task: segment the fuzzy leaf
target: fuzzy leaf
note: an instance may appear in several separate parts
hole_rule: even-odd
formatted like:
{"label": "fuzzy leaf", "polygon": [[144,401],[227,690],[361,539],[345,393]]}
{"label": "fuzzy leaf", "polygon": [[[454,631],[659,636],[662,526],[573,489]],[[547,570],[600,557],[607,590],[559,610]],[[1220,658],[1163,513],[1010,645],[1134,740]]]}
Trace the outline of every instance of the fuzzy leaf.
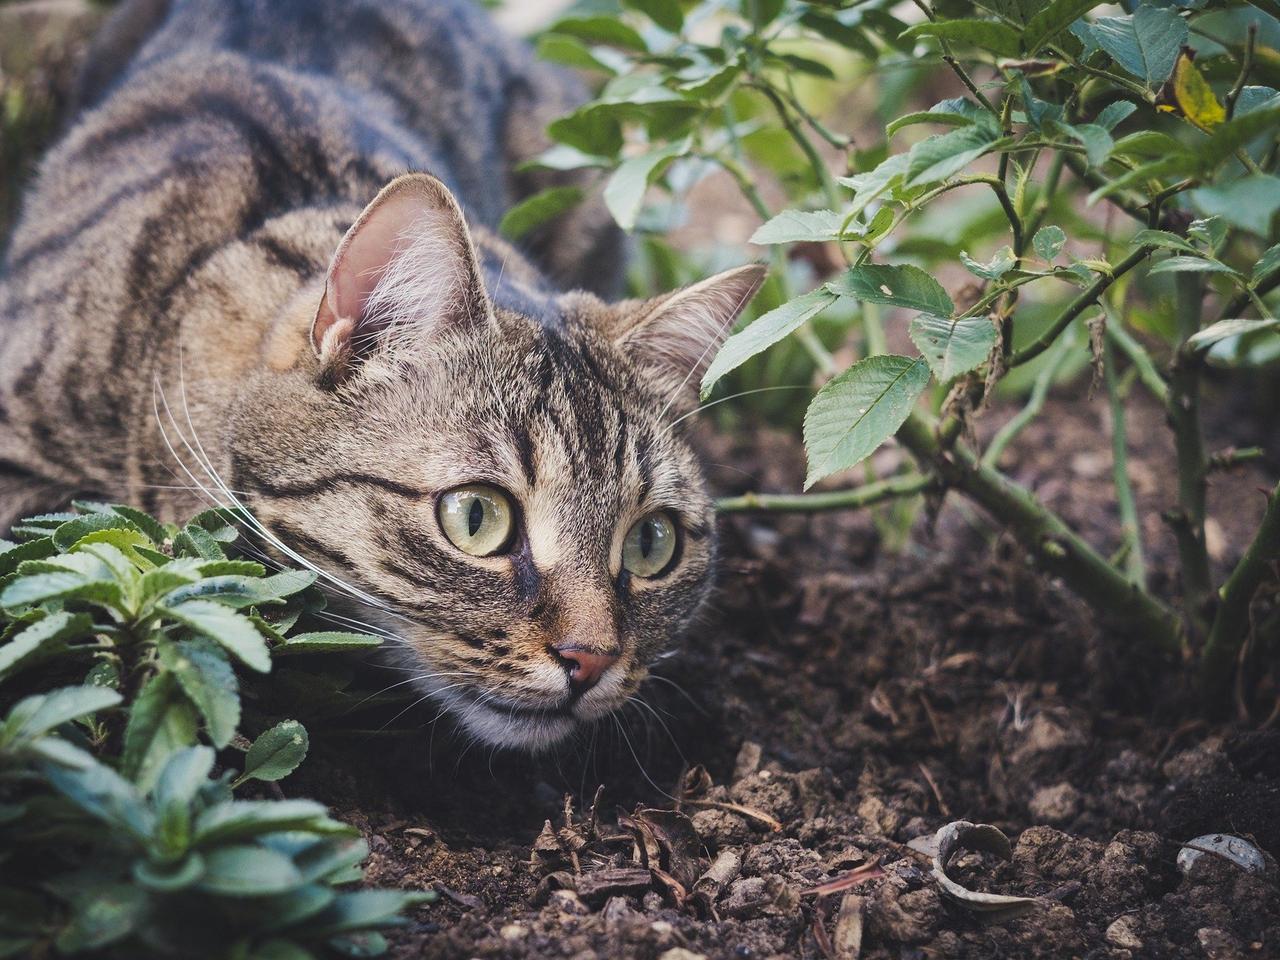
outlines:
{"label": "fuzzy leaf", "polygon": [[254,779],[265,781],[277,781],[291,774],[305,758],[309,747],[308,733],[302,725],[294,720],[285,720],[261,734],[250,747],[245,760],[245,768],[241,776],[241,780]]}
{"label": "fuzzy leaf", "polygon": [[121,702],[121,696],[113,690],[99,687],[71,686],[28,697],[17,703],[10,711],[0,729],[0,740],[9,743],[41,736],[70,721],[116,705]]}
{"label": "fuzzy leaf", "polygon": [[259,672],[268,672],[270,668],[270,655],[266,643],[251,621],[223,605],[213,601],[197,599],[170,606],[166,605],[158,607],[161,611],[199,634],[217,642],[248,667]]}
{"label": "fuzzy leaf", "polygon": [[1280,321],[1268,319],[1238,319],[1234,318],[1221,320],[1201,330],[1188,339],[1188,344],[1198,350],[1204,350],[1223,340],[1233,337],[1265,330],[1280,330]]}
{"label": "fuzzy leaf", "polygon": [[281,644],[272,649],[272,655],[276,657],[289,654],[355,651],[372,649],[381,645],[382,641],[379,637],[369,634],[334,631],[324,631],[297,634],[288,638]]}
{"label": "fuzzy leaf", "polygon": [[203,717],[210,741],[219,749],[226,747],[234,736],[241,716],[238,681],[223,649],[206,638],[198,638],[193,640],[162,644],[160,648],[160,661],[177,680],[185,694]]}
{"label": "fuzzy leaf", "polygon": [[199,885],[205,891],[226,896],[253,897],[283,893],[293,888],[301,882],[300,874],[290,859],[275,851],[260,846],[239,845],[219,848],[205,855],[205,871]]}
{"label": "fuzzy leaf", "polygon": [[1033,246],[1040,258],[1047,261],[1053,261],[1061,251],[1066,241],[1065,232],[1057,226],[1049,225],[1038,230],[1033,238]]}
{"label": "fuzzy leaf", "polygon": [[86,614],[80,613],[57,612],[49,615],[25,628],[0,648],[0,680],[14,672],[26,661],[41,658],[62,649],[67,641],[80,638],[89,633],[93,625],[93,619]]}
{"label": "fuzzy leaf", "polygon": [[905,420],[929,381],[929,368],[925,360],[882,354],[861,360],[823,387],[809,406],[804,419],[804,441],[808,457],[807,489],[824,477],[857,464],[893,435]]}
{"label": "fuzzy leaf", "polygon": [[912,320],[909,331],[912,341],[921,352],[939,382],[945,383],[957,376],[974,369],[986,361],[996,340],[997,334],[995,326],[986,315],[951,319],[921,313]]}
{"label": "fuzzy leaf", "polygon": [[352,833],[354,829],[329,819],[322,805],[309,800],[230,801],[205,809],[197,816],[194,830],[195,844],[203,848],[235,840],[241,840],[267,834],[285,831],[306,830],[321,833]]}
{"label": "fuzzy leaf", "polygon": [[806,322],[819,314],[836,301],[837,295],[823,286],[765,313],[745,328],[727,339],[708,368],[701,382],[701,395],[707,396],[719,379],[752,357],[783,339]]}
{"label": "fuzzy leaf", "polygon": [[153,785],[161,770],[175,752],[195,744],[196,724],[195,712],[183,693],[178,681],[171,674],[161,673],[148,680],[133,703],[126,728],[121,763],[121,771],[146,791]]}

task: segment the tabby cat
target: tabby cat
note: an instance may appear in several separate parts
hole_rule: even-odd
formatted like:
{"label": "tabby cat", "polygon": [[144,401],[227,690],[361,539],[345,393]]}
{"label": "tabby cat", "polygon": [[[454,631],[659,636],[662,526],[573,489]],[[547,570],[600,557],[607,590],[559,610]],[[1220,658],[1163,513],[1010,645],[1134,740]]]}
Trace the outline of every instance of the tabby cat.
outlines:
{"label": "tabby cat", "polygon": [[76,117],[40,169],[5,255],[0,291],[0,530],[18,515],[85,495],[135,503],[173,519],[213,502],[248,506],[262,547],[282,561],[309,563],[362,620],[397,638],[398,656],[418,685],[477,740],[536,750],[611,712],[636,691],[655,655],[686,629],[708,592],[714,549],[713,511],[694,455],[673,425],[692,405],[702,369],[763,277],[759,266],[745,266],[651,301],[605,302],[618,282],[622,245],[599,204],[586,203],[516,249],[494,234],[510,203],[573,175],[519,172],[518,165],[546,147],[541,131],[579,96],[572,79],[535,61],[464,0],[129,0],[107,25],[90,56]]}

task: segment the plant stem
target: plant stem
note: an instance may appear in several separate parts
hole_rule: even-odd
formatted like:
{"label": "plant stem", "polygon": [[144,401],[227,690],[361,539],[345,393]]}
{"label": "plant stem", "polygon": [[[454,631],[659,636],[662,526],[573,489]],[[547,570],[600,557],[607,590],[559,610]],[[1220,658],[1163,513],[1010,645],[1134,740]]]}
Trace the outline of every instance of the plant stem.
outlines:
{"label": "plant stem", "polygon": [[[1280,270],[1277,270],[1252,287],[1250,291],[1242,292],[1230,301],[1224,308],[1219,319],[1227,319],[1239,317],[1248,304],[1252,302],[1256,304],[1258,299],[1280,286]],[[1261,315],[1266,316],[1265,311]]]}
{"label": "plant stem", "polygon": [[1155,249],[1153,245],[1144,245],[1137,248],[1105,274],[1100,275],[1068,305],[1063,312],[1038,339],[1012,355],[1007,362],[1010,368],[1023,364],[1043,353],[1071,323],[1088,308],[1096,303],[1104,292],[1117,280],[1136,266]]}
{"label": "plant stem", "polygon": [[[942,58],[983,107],[998,117],[999,112],[986,96],[980,91],[972,79],[955,58],[947,41],[938,36],[937,40],[942,53]],[[936,19],[933,10],[922,0],[913,0],[916,6],[924,13],[928,20],[932,21]]]}
{"label": "plant stem", "polygon": [[769,100],[787,132],[802,150],[820,185],[829,204],[833,209],[839,205],[839,194],[837,186],[827,166],[813,143],[795,121],[781,95],[764,78],[756,78],[753,86]]}
{"label": "plant stem", "polygon": [[1011,531],[1017,540],[1048,573],[1059,577],[1094,608],[1132,625],[1134,637],[1154,650],[1176,655],[1182,647],[1178,617],[1150,594],[1130,582],[1052,512],[1039,503],[1031,493],[987,465],[979,463],[961,446],[949,455],[938,442],[929,418],[917,411],[910,415],[896,435],[921,464],[936,470],[942,479],[977,503]]}
{"label": "plant stem", "polygon": [[1106,330],[1107,338],[1114,342],[1132,363],[1142,383],[1162,405],[1167,404],[1169,392],[1168,384],[1157,369],[1150,355],[1134,337],[1126,331],[1115,316],[1109,318]]}
{"label": "plant stem", "polygon": [[1207,464],[1199,416],[1200,357],[1186,343],[1200,329],[1203,283],[1200,277],[1186,272],[1175,274],[1177,299],[1175,315],[1179,346],[1172,365],[1167,409],[1169,425],[1174,434],[1178,480],[1178,507],[1168,515],[1178,544],[1187,616],[1196,634],[1203,635],[1211,592],[1210,569],[1204,533]]}
{"label": "plant stem", "polygon": [[1033,236],[1041,225],[1050,207],[1053,196],[1056,192],[1067,155],[1061,152],[1055,152],[1052,156],[1046,175],[1043,187],[1040,192],[1025,227],[1026,234]]}
{"label": "plant stem", "polygon": [[767,494],[747,493],[740,496],[720,499],[716,505],[718,511],[723,513],[742,512],[810,512],[867,507],[891,499],[911,496],[924,492],[933,482],[931,478],[918,474],[908,474],[847,489],[804,494]]}
{"label": "plant stem", "polygon": [[1253,596],[1267,572],[1268,566],[1280,556],[1280,484],[1268,495],[1266,510],[1253,540],[1219,592],[1220,601],[1203,653],[1202,665],[1204,686],[1207,694],[1214,699],[1226,683],[1248,627],[1248,608]]}
{"label": "plant stem", "polygon": [[1233,118],[1237,101],[1243,90],[1252,67],[1258,30],[1258,24],[1256,20],[1248,25],[1246,40],[1242,56],[1240,71],[1236,80],[1225,99],[1225,113],[1228,121]]}
{"label": "plant stem", "polygon": [[1141,589],[1146,587],[1146,574],[1140,522],[1137,511],[1136,501],[1128,471],[1127,431],[1126,414],[1116,374],[1114,352],[1111,339],[1104,339],[1102,351],[1103,355],[1104,379],[1111,421],[1111,435],[1113,459],[1113,478],[1121,526],[1122,544],[1125,555],[1125,570],[1129,580]]}
{"label": "plant stem", "polygon": [[1049,391],[1063,363],[1070,354],[1071,338],[1063,337],[1058,340],[1034,382],[1027,404],[997,432],[981,457],[981,463],[995,469],[1003,452],[1014,439],[1041,413]]}

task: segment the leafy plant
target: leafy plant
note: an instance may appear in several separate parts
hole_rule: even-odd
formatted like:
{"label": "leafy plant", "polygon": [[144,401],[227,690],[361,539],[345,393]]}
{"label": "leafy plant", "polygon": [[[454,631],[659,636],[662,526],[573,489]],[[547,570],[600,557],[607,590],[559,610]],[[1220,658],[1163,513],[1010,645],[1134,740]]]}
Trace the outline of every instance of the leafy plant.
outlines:
{"label": "leafy plant", "polygon": [[[298,721],[284,720],[260,734],[239,763],[217,756],[240,739],[240,668],[265,674],[275,656],[302,651],[360,650],[378,645],[377,637],[345,633],[292,633],[301,615],[322,605],[312,573],[286,570],[269,576],[261,563],[228,556],[226,547],[237,538],[232,514],[212,510],[177,528],[126,507],[79,503],[77,511],[23,520],[0,546],[0,682],[9,706],[0,730],[0,956],[23,956],[54,947],[61,956],[90,952],[122,956],[302,958],[326,955],[374,956],[386,949],[378,928],[394,923],[403,909],[430,898],[423,893],[352,889],[368,849],[356,830],[335,820],[313,801],[236,799],[232,791],[250,781],[279,781],[296,769],[307,753],[308,734]],[[83,681],[12,700],[8,693],[20,680],[77,677]]]}
{"label": "leafy plant", "polygon": [[[1280,358],[1280,325],[1267,298],[1280,283],[1278,152],[1280,9],[1268,0],[1141,0],[1119,16],[1094,16],[1099,0],[940,2],[758,0],[654,3],[625,0],[618,14],[574,14],[549,28],[539,46],[544,57],[595,71],[603,82],[595,99],[549,125],[554,145],[534,166],[600,169],[605,201],[622,227],[658,234],[671,222],[669,208],[643,206],[648,187],[662,184],[676,200],[709,169],[726,172],[761,221],[751,241],[771,250],[775,285],[764,313],[729,338],[701,382],[705,398],[724,380],[752,389],[778,382],[760,355],[802,346],[821,384],[803,419],[809,486],[862,463],[868,482],[850,489],[791,495],[748,495],[721,503],[724,510],[814,510],[861,506],[928,491],[936,504],[949,489],[981,505],[1011,532],[1028,554],[1153,652],[1199,658],[1206,692],[1217,703],[1251,629],[1250,605],[1259,598],[1256,656],[1280,630],[1275,588],[1261,589],[1280,550],[1280,488],[1271,491],[1257,534],[1224,584],[1213,584],[1204,535],[1209,471],[1261,452],[1206,453],[1199,412],[1200,383],[1209,365],[1261,367]],[[1114,421],[1115,484],[1124,548],[1110,560],[998,468],[997,456],[1033,418],[1080,342],[1087,342]],[[1127,464],[1125,395],[1134,379],[1167,409],[1177,454],[1178,504],[1167,514],[1180,546],[1181,606],[1150,590]],[[822,118],[821,100],[848,108],[850,81],[879,82],[884,136],[874,146]],[[1007,382],[1032,386],[1028,407],[981,452],[966,435],[991,393]],[[911,77],[935,78],[949,72],[959,93],[922,110],[905,104]],[[876,478],[865,458],[892,436],[912,454],[916,468]],[[890,355],[883,308],[909,315],[905,330],[920,356]],[[966,270],[971,280],[948,291],[936,277],[942,263]],[[821,331],[820,319],[843,309],[851,322]],[[832,346],[857,350],[861,357],[842,370]]]}

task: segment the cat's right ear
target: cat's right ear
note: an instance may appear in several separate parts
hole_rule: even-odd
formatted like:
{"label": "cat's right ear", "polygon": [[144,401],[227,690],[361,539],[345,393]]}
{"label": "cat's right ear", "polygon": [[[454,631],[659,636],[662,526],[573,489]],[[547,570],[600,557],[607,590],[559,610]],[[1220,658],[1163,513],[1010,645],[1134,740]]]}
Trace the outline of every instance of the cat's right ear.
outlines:
{"label": "cat's right ear", "polygon": [[381,350],[410,349],[438,335],[493,321],[491,307],[484,291],[474,247],[460,207],[443,182],[427,173],[404,174],[384,187],[345,234],[334,255],[327,274],[324,293],[312,324],[310,338],[322,369],[322,381],[334,386],[350,376],[360,361]]}

